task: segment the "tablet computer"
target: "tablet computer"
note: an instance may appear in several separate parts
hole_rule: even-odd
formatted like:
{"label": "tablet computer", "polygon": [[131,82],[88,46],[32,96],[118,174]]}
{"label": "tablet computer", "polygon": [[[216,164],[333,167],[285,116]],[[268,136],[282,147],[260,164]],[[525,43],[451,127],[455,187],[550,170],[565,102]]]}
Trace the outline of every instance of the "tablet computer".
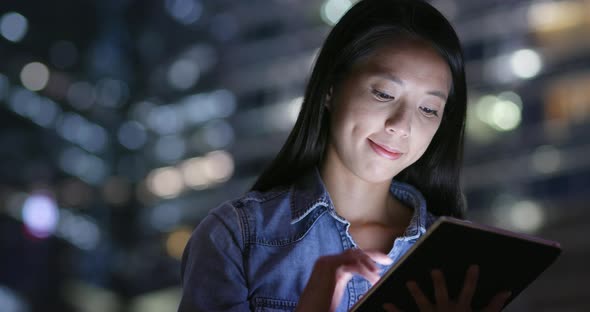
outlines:
{"label": "tablet computer", "polygon": [[444,274],[450,298],[457,298],[461,290],[468,267],[473,264],[479,265],[479,276],[471,307],[476,310],[484,308],[497,293],[504,291],[511,291],[511,297],[506,301],[506,305],[512,300],[554,262],[561,252],[560,243],[471,222],[448,217],[440,217],[428,230],[383,276],[353,307],[351,311],[363,312],[368,311],[383,311],[383,303],[392,303],[404,311],[418,311],[415,301],[406,287],[406,282],[410,280],[416,281],[425,295],[434,303],[434,290],[430,272],[434,269],[440,269]]}

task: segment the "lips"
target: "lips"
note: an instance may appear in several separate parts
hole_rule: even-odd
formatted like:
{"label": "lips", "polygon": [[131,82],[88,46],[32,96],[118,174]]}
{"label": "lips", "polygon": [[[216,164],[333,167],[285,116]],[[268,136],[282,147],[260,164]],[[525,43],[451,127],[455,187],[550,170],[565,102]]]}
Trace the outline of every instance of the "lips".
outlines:
{"label": "lips", "polygon": [[391,160],[395,160],[399,158],[403,153],[400,152],[383,145],[381,145],[372,141],[372,140],[368,139],[369,143],[369,144],[374,151],[378,154],[383,157]]}

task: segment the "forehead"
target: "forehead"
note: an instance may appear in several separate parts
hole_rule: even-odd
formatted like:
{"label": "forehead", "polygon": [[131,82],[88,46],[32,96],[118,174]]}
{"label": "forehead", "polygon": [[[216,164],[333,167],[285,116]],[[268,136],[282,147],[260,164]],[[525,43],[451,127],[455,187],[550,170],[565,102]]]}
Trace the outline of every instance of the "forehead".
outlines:
{"label": "forehead", "polygon": [[452,78],[450,69],[445,59],[429,44],[423,41],[415,39],[403,39],[398,41],[386,43],[375,50],[356,65],[354,71],[360,72],[371,75],[392,75],[402,80],[407,79],[428,82],[436,87],[449,89],[451,84]]}

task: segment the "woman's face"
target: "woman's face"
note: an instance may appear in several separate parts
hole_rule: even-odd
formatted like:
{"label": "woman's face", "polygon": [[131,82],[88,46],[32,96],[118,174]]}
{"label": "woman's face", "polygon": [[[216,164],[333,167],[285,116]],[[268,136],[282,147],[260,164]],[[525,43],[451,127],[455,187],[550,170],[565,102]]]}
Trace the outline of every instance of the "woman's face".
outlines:
{"label": "woman's face", "polygon": [[325,158],[324,166],[336,166],[347,169],[355,175],[368,182],[382,182],[387,181],[418,160],[425,152],[440,124],[451,85],[452,78],[448,64],[444,60],[433,48],[421,41],[407,39],[399,42],[387,45],[377,50],[369,57],[353,67],[350,73],[334,90],[328,105],[330,116],[330,136]]}

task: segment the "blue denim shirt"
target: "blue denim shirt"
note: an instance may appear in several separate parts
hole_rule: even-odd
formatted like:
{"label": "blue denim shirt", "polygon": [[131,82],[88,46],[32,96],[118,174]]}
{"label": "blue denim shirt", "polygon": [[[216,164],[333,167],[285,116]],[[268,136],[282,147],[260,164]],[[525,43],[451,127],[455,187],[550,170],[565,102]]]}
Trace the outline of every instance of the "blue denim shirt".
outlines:
{"label": "blue denim shirt", "polygon": [[[301,294],[306,285],[316,261],[321,256],[340,253],[356,246],[348,231],[350,223],[338,215],[316,169],[304,175],[291,187],[277,189],[266,192],[249,192],[239,199],[227,202],[212,210],[194,231],[184,253],[182,263],[182,275],[183,293],[178,311],[293,311]],[[396,239],[389,255],[395,262],[406,252],[434,221],[435,217],[428,212],[423,195],[412,186],[393,180],[390,188],[392,195],[414,210],[413,217],[403,236]],[[354,276],[348,284],[338,311],[348,311],[371,286],[368,281],[359,276]],[[381,266],[384,273],[389,266]]]}

